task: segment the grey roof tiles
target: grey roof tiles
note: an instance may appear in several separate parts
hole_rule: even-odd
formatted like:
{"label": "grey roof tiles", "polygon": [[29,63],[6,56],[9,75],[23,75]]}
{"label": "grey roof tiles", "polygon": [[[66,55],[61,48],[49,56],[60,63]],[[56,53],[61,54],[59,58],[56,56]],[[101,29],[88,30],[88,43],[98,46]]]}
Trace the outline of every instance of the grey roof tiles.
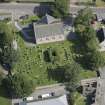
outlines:
{"label": "grey roof tiles", "polygon": [[36,38],[40,38],[52,36],[63,35],[64,33],[63,28],[63,24],[61,23],[53,23],[55,24],[50,24],[42,25],[34,24],[34,28],[35,36]]}

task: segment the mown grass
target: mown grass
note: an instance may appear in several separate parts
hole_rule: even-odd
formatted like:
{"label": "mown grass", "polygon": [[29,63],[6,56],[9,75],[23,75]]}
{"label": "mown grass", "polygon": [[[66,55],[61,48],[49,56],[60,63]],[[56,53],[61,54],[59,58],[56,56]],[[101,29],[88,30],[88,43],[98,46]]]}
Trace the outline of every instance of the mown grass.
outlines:
{"label": "mown grass", "polygon": [[86,101],[85,97],[81,96],[83,95],[77,92],[74,93],[74,97],[75,101],[74,99],[74,105],[86,105],[85,99]]}
{"label": "mown grass", "polygon": [[81,70],[79,77],[80,77],[80,80],[84,79],[93,78],[97,77],[97,73],[95,71],[85,70]]}
{"label": "mown grass", "polygon": [[96,6],[103,7],[105,7],[105,2],[102,0],[96,0]]}

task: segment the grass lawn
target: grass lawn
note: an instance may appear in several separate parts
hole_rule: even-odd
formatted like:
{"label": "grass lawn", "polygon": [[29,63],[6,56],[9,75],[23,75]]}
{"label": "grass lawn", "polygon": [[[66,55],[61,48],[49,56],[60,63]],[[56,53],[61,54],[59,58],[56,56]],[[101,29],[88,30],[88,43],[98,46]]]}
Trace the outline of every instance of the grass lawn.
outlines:
{"label": "grass lawn", "polygon": [[0,105],[11,105],[11,103],[10,99],[6,98],[7,97],[5,92],[2,86],[0,86]]}
{"label": "grass lawn", "polygon": [[85,97],[83,97],[80,93],[76,92],[74,93],[74,97],[75,101],[74,99],[74,105],[86,105],[85,99],[86,101]]}
{"label": "grass lawn", "polygon": [[92,2],[92,0],[78,0],[81,2]]}
{"label": "grass lawn", "polygon": [[28,2],[34,2],[38,3],[43,2],[54,2],[56,0],[12,0],[15,1],[25,2],[23,1]]}
{"label": "grass lawn", "polygon": [[85,79],[97,77],[97,73],[95,71],[85,70],[81,70],[80,75],[80,79]]}
{"label": "grass lawn", "polygon": [[96,6],[103,6],[104,7],[105,6],[105,2],[102,0],[96,0]]}
{"label": "grass lawn", "polygon": [[91,0],[80,0],[76,3],[79,5],[93,5],[93,1]]}
{"label": "grass lawn", "polygon": [[[93,0],[79,0],[79,3],[81,3],[85,5],[85,4],[89,5],[87,4],[92,4],[93,2]],[[101,6],[105,6],[105,2],[102,0],[96,0],[96,6],[100,6],[99,7]]]}
{"label": "grass lawn", "polygon": [[20,22],[22,25],[26,25],[32,23],[34,21],[38,21],[39,19],[39,17],[34,15],[35,16],[30,16],[26,19],[21,20]]}

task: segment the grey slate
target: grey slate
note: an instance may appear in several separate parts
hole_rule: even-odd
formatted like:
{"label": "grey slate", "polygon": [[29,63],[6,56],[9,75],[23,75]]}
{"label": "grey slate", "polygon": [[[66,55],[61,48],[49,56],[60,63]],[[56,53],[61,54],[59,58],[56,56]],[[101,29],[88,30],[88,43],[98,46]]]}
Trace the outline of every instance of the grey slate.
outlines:
{"label": "grey slate", "polygon": [[51,36],[63,35],[64,34],[63,25],[62,23],[46,24],[42,25],[36,24],[34,22],[34,29],[36,40],[38,38],[42,38],[46,37]]}
{"label": "grey slate", "polygon": [[53,17],[47,14],[43,17],[41,17],[43,18],[36,23],[38,24],[50,24],[56,21],[57,20]]}
{"label": "grey slate", "polygon": [[97,19],[100,21],[105,20],[105,12],[97,12],[96,16],[97,14]]}
{"label": "grey slate", "polygon": [[104,40],[105,38],[105,28],[103,28]]}

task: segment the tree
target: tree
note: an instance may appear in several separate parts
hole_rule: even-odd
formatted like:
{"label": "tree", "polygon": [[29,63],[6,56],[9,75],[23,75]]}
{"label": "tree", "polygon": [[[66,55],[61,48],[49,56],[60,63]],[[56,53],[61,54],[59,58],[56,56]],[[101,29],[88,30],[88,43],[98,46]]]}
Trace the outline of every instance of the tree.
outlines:
{"label": "tree", "polygon": [[98,67],[103,67],[104,65],[105,64],[103,54],[102,56],[101,52],[97,51],[93,51],[90,56],[91,57],[87,56],[90,58],[89,64],[92,70],[98,70],[100,68]]}
{"label": "tree", "polygon": [[77,86],[77,82],[79,82],[79,74],[81,69],[80,65],[75,62],[72,63],[67,66],[66,66],[65,70],[65,74],[66,88],[68,92],[69,92],[68,97],[69,100],[68,100],[70,104],[70,105],[74,105],[74,92],[76,91],[78,84]]}
{"label": "tree", "polygon": [[75,21],[75,26],[76,32],[80,41],[81,45],[82,45],[86,52],[91,50],[95,50],[98,49],[99,45],[99,44],[98,40],[96,36],[96,32],[91,25],[91,22],[94,17],[94,15],[93,15],[91,10],[89,8],[85,8],[85,9],[80,11],[78,16],[77,17]]}
{"label": "tree", "polygon": [[91,22],[94,18],[94,16],[90,8],[86,7],[88,8],[83,9],[79,11],[78,15],[75,20],[75,27],[79,25],[80,24],[85,26],[83,27],[90,25]]}
{"label": "tree", "polygon": [[18,52],[14,50],[12,46],[13,38],[13,33],[9,26],[4,22],[0,22],[0,50],[1,48],[0,57],[1,58],[0,61],[2,64],[7,64],[12,67],[12,66],[16,61],[18,57],[19,59]]}
{"label": "tree", "polygon": [[74,62],[75,63],[68,64],[70,65],[65,66],[65,81],[68,82],[77,82],[78,78],[78,74],[81,68],[80,65]]}
{"label": "tree", "polygon": [[1,57],[2,63],[10,66],[11,69],[12,67],[16,62],[19,58],[19,52],[15,50],[10,46],[9,46],[5,48],[4,47]]}
{"label": "tree", "polygon": [[24,97],[32,93],[33,89],[34,89],[33,85],[33,81],[28,78],[27,77],[27,76],[23,74],[17,73],[18,74],[14,74],[12,77],[12,75],[8,75],[3,81],[3,83],[6,89],[10,95],[10,96],[15,97]]}
{"label": "tree", "polygon": [[67,83],[66,87],[67,85],[67,90],[69,90],[71,92],[75,91],[77,84],[77,83],[79,80],[79,74],[81,69],[80,65],[75,62],[74,62],[70,64],[65,67],[65,82]]}
{"label": "tree", "polygon": [[91,10],[86,8],[86,9],[80,11],[79,14],[76,19],[75,24],[76,32],[78,36],[80,45],[81,45],[81,49],[80,51],[82,55],[82,60],[84,65],[85,64],[86,67],[91,69],[94,70],[98,69],[100,65],[101,67],[103,64],[104,58],[103,60],[102,54],[98,51],[99,47],[99,42],[96,36],[96,32],[91,25],[91,22],[94,17],[92,14]]}
{"label": "tree", "polygon": [[69,9],[69,0],[55,0],[53,8],[52,7],[53,15],[56,17],[65,17],[69,12],[68,13]]}

